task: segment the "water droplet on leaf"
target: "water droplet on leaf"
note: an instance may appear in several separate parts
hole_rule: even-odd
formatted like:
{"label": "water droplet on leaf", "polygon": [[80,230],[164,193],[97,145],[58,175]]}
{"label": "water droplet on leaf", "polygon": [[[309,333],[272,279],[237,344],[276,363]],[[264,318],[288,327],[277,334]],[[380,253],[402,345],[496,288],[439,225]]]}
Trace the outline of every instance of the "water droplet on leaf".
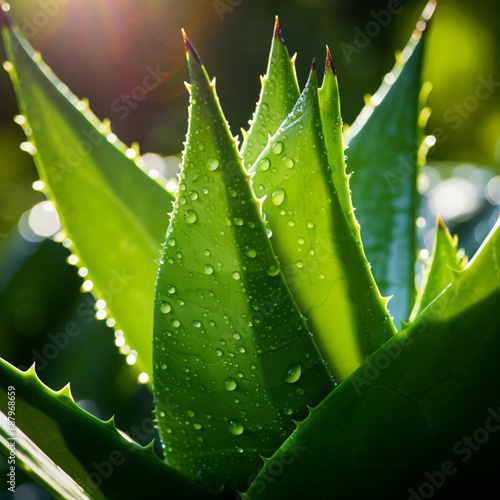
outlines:
{"label": "water droplet on leaf", "polygon": [[269,169],[270,165],[270,160],[266,158],[265,158],[259,162],[259,167],[261,171],[266,171]]}
{"label": "water droplet on leaf", "polygon": [[191,224],[195,223],[197,219],[197,214],[194,210],[190,209],[185,212],[184,216],[186,223]]}
{"label": "water droplet on leaf", "polygon": [[204,274],[209,275],[213,274],[214,270],[213,266],[209,264],[208,264],[204,266],[203,270]]}
{"label": "water droplet on leaf", "polygon": [[247,256],[251,258],[255,258],[257,254],[256,250],[251,248],[247,247],[245,252]]}
{"label": "water droplet on leaf", "polygon": [[277,142],[272,148],[272,152],[277,155],[281,154],[283,150],[283,142],[279,141],[281,142]]}
{"label": "water droplet on leaf", "polygon": [[274,205],[277,206],[281,205],[285,198],[285,191],[282,189],[277,189],[279,190],[274,191],[271,198]]}
{"label": "water droplet on leaf", "polygon": [[216,159],[210,159],[207,166],[208,170],[213,171],[217,170],[217,169],[219,166],[219,161]]}
{"label": "water droplet on leaf", "polygon": [[289,368],[285,376],[284,381],[287,383],[292,384],[298,381],[301,376],[301,370],[302,368],[300,363],[296,363]]}
{"label": "water droplet on leaf", "polygon": [[279,267],[275,265],[271,265],[267,270],[267,274],[270,276],[277,276],[279,273]]}
{"label": "water droplet on leaf", "polygon": [[235,379],[231,377],[230,377],[225,380],[225,389],[228,391],[232,391],[236,389],[237,387],[237,383]]}
{"label": "water droplet on leaf", "polygon": [[240,422],[231,420],[228,425],[228,430],[230,434],[235,435],[241,435],[244,431],[244,427]]}

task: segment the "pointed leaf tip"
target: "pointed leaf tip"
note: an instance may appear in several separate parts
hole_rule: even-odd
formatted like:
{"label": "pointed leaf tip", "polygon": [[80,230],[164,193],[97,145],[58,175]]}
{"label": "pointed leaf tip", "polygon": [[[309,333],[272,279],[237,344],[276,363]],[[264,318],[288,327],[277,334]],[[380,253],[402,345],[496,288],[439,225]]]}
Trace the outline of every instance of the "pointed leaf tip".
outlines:
{"label": "pointed leaf tip", "polygon": [[201,65],[201,60],[196,50],[188,38],[184,29],[181,29],[183,36],[186,53],[187,58],[189,59],[190,54],[192,54],[197,62]]}
{"label": "pointed leaf tip", "polygon": [[324,74],[325,76],[327,73],[329,68],[330,68],[335,76],[337,76],[336,68],[335,68],[329,47],[327,45],[326,47],[327,55]]}
{"label": "pointed leaf tip", "polygon": [[311,67],[311,71],[316,71],[316,63],[315,58],[313,58]]}
{"label": "pointed leaf tip", "polygon": [[441,217],[439,213],[438,213],[436,218],[436,222],[438,230],[442,230],[446,232],[448,231],[448,230]]}
{"label": "pointed leaf tip", "polygon": [[275,16],[275,22],[274,33],[274,37],[280,41],[283,45],[286,45],[285,41],[282,34],[281,30],[279,26],[279,21],[278,16]]}

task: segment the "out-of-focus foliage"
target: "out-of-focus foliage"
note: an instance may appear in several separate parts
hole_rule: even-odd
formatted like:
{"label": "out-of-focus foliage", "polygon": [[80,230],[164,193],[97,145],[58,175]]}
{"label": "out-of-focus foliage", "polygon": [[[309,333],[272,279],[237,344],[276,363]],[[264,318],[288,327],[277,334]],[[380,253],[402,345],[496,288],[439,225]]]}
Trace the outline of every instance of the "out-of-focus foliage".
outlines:
{"label": "out-of-focus foliage", "polygon": [[[47,62],[78,96],[88,97],[92,108],[100,118],[110,118],[115,132],[128,144],[138,140],[142,150],[170,155],[179,153],[184,136],[186,115],[183,81],[188,78],[182,56],[180,28],[184,26],[195,43],[202,40],[206,51],[205,62],[218,77],[218,91],[235,131],[244,126],[253,110],[251,104],[241,100],[241,95],[257,95],[260,81],[248,69],[259,67],[265,71],[261,56],[267,49],[266,20],[278,13],[287,30],[287,44],[291,55],[300,47],[302,61],[318,56],[317,47],[325,42],[336,48],[333,55],[339,75],[344,121],[351,124],[362,103],[364,92],[376,90],[385,71],[392,66],[394,51],[405,44],[408,31],[426,1],[373,0],[368,9],[362,0],[292,0],[258,0],[254,2],[195,2],[147,0],[139,6],[132,0],[73,0],[69,2],[47,2],[58,6],[46,17],[39,1],[15,0],[10,11],[36,48],[43,50]],[[476,0],[473,6],[466,0],[441,0],[429,41],[429,60],[426,77],[436,85],[427,102],[433,111],[427,131],[437,134],[439,147],[430,153],[432,159],[483,162],[499,172],[500,91],[494,86],[487,99],[473,100],[481,77],[499,83],[500,35],[495,25],[497,0]],[[8,232],[23,212],[43,198],[30,190],[30,186],[37,178],[30,159],[19,147],[24,135],[11,121],[16,111],[15,100],[7,74],[0,71],[0,91],[3,97],[0,112],[0,235]],[[144,94],[140,89],[149,69],[158,72],[162,85],[150,79],[152,89]],[[301,88],[307,77],[306,65],[299,65],[298,77]],[[314,32],[304,38],[304,26],[315,26]],[[138,99],[131,97],[134,88]],[[142,127],[147,121],[152,127]]]}

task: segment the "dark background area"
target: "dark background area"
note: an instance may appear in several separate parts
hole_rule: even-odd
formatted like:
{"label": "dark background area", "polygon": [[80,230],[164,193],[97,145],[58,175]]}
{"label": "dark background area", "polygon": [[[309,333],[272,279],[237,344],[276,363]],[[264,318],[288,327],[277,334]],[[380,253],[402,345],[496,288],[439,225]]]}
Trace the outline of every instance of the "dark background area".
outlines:
{"label": "dark background area", "polygon": [[[297,67],[299,83],[304,86],[313,56],[323,65],[326,43],[331,48],[339,78],[344,122],[351,124],[364,103],[363,96],[375,92],[385,73],[393,67],[395,52],[403,48],[425,4],[421,1],[301,0],[14,0],[11,7],[11,14],[55,73],[80,98],[86,97],[99,118],[109,118],[114,132],[127,144],[138,141],[142,153],[153,152],[163,155],[180,155],[186,130],[188,96],[183,83],[187,76],[180,28],[184,28],[197,48],[210,75],[217,77],[217,91],[234,135],[249,122],[260,90],[259,75],[265,73],[274,19],[278,15],[290,53],[298,52]],[[435,85],[428,102],[432,113],[427,129],[429,134],[438,127],[445,130],[448,138],[431,151],[430,159],[482,163],[499,170],[500,92],[494,91],[476,106],[471,100],[482,77],[500,82],[498,59],[500,51],[498,2],[494,0],[441,0],[435,13],[428,47],[425,77]],[[0,234],[6,234],[24,211],[44,198],[30,188],[37,175],[30,156],[18,148],[24,138],[21,129],[11,122],[17,111],[14,94],[7,73],[0,73]],[[123,96],[129,96],[148,73],[148,69],[158,69],[165,81],[139,101],[132,100],[133,107],[123,105]],[[43,15],[45,3],[53,6],[50,16]],[[374,25],[377,13],[384,22]],[[465,104],[471,109],[457,109]],[[360,33],[368,34],[367,42]]]}

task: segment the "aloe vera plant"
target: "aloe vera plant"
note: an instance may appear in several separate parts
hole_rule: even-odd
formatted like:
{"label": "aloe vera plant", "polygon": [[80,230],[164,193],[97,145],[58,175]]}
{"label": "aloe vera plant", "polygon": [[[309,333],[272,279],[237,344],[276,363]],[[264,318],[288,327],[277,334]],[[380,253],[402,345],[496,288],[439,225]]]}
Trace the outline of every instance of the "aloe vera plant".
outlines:
{"label": "aloe vera plant", "polygon": [[[189,125],[176,195],[167,191],[164,180],[149,177],[134,150],[125,146],[52,73],[5,14],[1,14],[3,38],[9,60],[3,65],[12,78],[31,151],[47,193],[56,206],[78,264],[86,268],[95,293],[132,350],[132,367],[153,380],[151,388],[164,455],[161,461],[151,446],[141,447],[108,421],[99,420],[75,405],[68,386],[56,393],[39,381],[34,367],[24,372],[0,359],[1,400],[15,399],[15,427],[6,405],[0,415],[0,448],[10,458],[14,436],[17,462],[27,465],[30,474],[57,498],[133,498],[163,494],[178,498],[275,498],[427,498],[429,477],[434,496],[444,498],[461,478],[443,463],[453,457],[458,470],[461,456],[477,450],[459,441],[489,418],[500,422],[499,334],[494,315],[500,296],[499,234],[498,223],[468,265],[440,218],[438,222],[432,262],[427,265],[418,295],[414,292],[416,180],[421,157],[411,154],[422,138],[421,71],[427,24],[435,5],[431,1],[393,71],[344,138],[337,78],[329,48],[320,89],[314,60],[302,93],[276,18],[267,71],[253,118],[240,143],[231,133],[211,81],[196,50],[184,34],[190,81]],[[467,469],[466,479],[497,468],[499,438],[492,429]],[[412,175],[395,179],[400,158],[412,163]],[[391,313],[404,320],[398,333]]]}

